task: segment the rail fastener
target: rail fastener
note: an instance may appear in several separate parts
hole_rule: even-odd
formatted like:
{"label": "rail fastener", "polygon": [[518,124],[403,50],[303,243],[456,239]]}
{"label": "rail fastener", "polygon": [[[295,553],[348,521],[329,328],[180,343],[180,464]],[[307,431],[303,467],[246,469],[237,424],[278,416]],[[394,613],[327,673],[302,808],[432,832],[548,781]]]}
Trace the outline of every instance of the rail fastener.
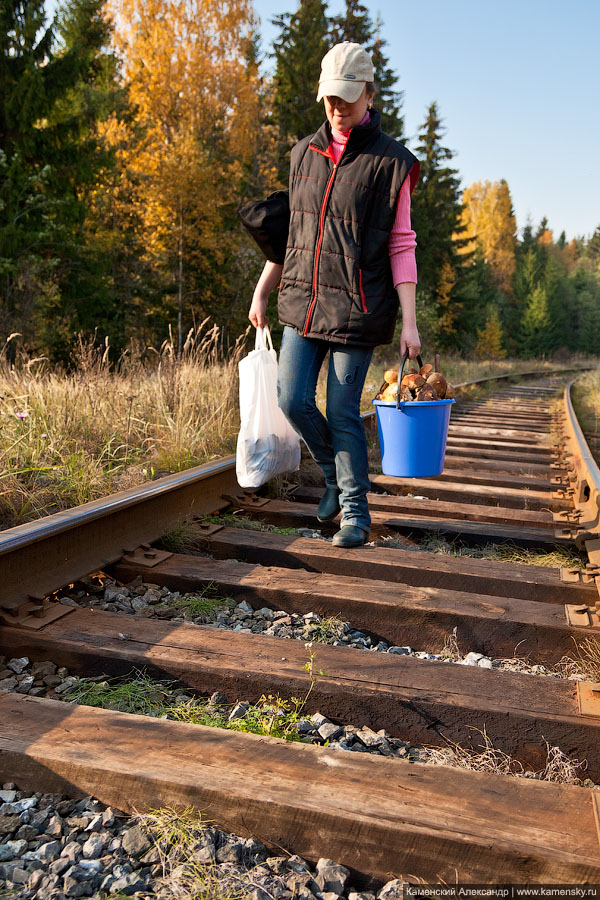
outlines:
{"label": "rail fastener", "polygon": [[172,552],[165,551],[157,549],[148,544],[143,544],[134,548],[128,548],[123,550],[123,556],[130,562],[138,566],[153,568],[172,556]]}
{"label": "rail fastener", "polygon": [[600,717],[600,683],[586,682],[577,682],[577,700],[579,712],[581,716],[597,718]]}
{"label": "rail fastener", "polygon": [[565,611],[567,623],[571,626],[586,627],[595,630],[600,629],[600,619],[597,608],[589,606],[585,604],[579,605],[565,604]]}

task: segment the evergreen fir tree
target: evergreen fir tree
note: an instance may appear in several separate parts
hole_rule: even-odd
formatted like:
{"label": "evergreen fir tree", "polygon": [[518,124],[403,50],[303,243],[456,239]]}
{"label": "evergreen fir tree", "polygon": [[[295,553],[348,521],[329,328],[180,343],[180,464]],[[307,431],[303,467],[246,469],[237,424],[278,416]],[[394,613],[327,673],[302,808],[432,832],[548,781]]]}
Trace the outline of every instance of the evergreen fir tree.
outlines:
{"label": "evergreen fir tree", "polygon": [[528,357],[544,355],[551,351],[551,320],[546,289],[541,283],[533,289],[523,315],[521,330],[523,355]]}
{"label": "evergreen fir tree", "polygon": [[[109,34],[103,15],[101,0],[76,0],[48,26],[42,0],[0,0],[0,150],[5,177],[2,192],[4,201],[0,212],[0,244],[2,248],[2,293],[3,319],[11,319],[11,330],[23,331],[26,341],[33,345],[36,337],[47,328],[62,347],[79,325],[76,310],[64,308],[63,301],[69,291],[69,280],[83,308],[90,309],[89,296],[83,296],[71,279],[84,265],[82,248],[86,193],[106,159],[98,150],[97,136],[91,132],[100,112],[93,99],[103,73],[96,60]],[[52,350],[57,343],[51,335],[43,349]]]}
{"label": "evergreen fir tree", "polygon": [[397,79],[395,72],[389,67],[389,61],[384,52],[387,43],[382,37],[383,23],[379,17],[374,24],[366,7],[357,0],[346,0],[346,8],[344,14],[334,17],[331,21],[331,45],[344,41],[360,43],[371,55],[373,61],[375,82],[377,90],[374,105],[381,114],[381,123],[383,131],[398,139],[402,138],[404,123],[401,114],[402,93],[395,90]]}
{"label": "evergreen fir tree", "polygon": [[[462,208],[459,197],[459,182],[457,170],[449,165],[454,153],[442,145],[443,129],[436,102],[428,108],[426,120],[419,135],[420,144],[416,147],[415,152],[421,163],[420,179],[413,195],[412,204],[412,223],[417,236],[417,260],[419,276],[418,290],[435,308],[439,326],[443,333],[438,336],[448,345],[448,338],[456,332],[455,315],[451,316],[452,326],[448,330],[448,313],[463,287],[462,272],[463,261],[457,251],[460,244],[460,217]],[[447,284],[440,289],[445,279],[442,273],[452,271],[455,284],[448,296]]]}
{"label": "evergreen fir tree", "polygon": [[404,131],[404,122],[401,112],[403,93],[394,89],[398,79],[396,74],[389,65],[389,60],[384,52],[387,42],[382,38],[383,22],[378,16],[375,25],[375,40],[370,50],[373,60],[377,90],[375,105],[381,114],[381,123],[383,131],[397,139],[402,139]]}
{"label": "evergreen fir tree", "polygon": [[456,345],[457,325],[463,304],[453,295],[457,280],[455,270],[449,261],[445,260],[443,264],[435,294],[438,316],[438,338],[442,348],[448,348]]}
{"label": "evergreen fir tree", "polygon": [[586,257],[594,262],[600,263],[600,226],[598,226],[593,235],[587,243],[585,250]]}

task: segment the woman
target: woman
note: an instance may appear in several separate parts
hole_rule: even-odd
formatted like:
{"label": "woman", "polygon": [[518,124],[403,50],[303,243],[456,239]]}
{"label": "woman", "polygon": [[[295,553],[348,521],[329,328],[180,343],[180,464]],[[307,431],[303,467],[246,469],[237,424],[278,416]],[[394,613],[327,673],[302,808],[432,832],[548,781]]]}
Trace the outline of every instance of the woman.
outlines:
{"label": "woman", "polygon": [[[248,318],[257,327],[265,326],[269,292],[280,282],[278,308],[280,322],[285,325],[280,355],[279,404],[324,473],[326,489],[318,508],[318,520],[328,523],[342,510],[341,527],[332,540],[339,547],[362,546],[369,537],[370,519],[366,495],[369,488],[367,444],[360,414],[361,392],[375,345],[391,342],[399,304],[402,309],[401,352],[414,358],[421,349],[415,314],[416,266],[414,260],[415,235],[410,226],[410,193],[418,178],[419,164],[410,151],[381,131],[379,113],[371,108],[375,90],[371,57],[359,44],[346,42],[333,46],[322,62],[317,101],[324,99],[327,120],[316,133],[299,141],[291,151],[290,186],[290,224],[284,266],[267,261],[255,290]],[[314,400],[318,374],[329,350],[326,418],[319,411]]]}

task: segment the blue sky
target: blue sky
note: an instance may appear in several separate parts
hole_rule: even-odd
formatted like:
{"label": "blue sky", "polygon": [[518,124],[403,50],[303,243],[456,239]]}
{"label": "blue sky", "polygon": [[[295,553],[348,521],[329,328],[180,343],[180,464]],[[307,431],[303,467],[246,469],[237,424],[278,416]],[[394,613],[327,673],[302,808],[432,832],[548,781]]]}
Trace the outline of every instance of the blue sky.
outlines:
{"label": "blue sky", "polygon": [[[568,238],[591,234],[600,223],[600,53],[598,47],[600,32],[600,2],[596,0],[520,0],[505,0],[492,3],[487,0],[421,0],[420,5],[399,0],[363,1],[374,19],[380,11],[391,65],[399,77],[398,88],[404,91],[404,112],[408,146],[412,145],[428,104],[437,100],[447,131],[444,144],[458,152],[454,160],[464,187],[476,180],[505,178],[509,185],[520,229],[530,214],[536,225],[545,214],[556,237],[564,228]],[[260,19],[264,51],[268,50],[276,33],[269,20],[275,14],[296,9],[298,0],[253,0]],[[343,0],[329,0],[330,15],[343,11]]]}

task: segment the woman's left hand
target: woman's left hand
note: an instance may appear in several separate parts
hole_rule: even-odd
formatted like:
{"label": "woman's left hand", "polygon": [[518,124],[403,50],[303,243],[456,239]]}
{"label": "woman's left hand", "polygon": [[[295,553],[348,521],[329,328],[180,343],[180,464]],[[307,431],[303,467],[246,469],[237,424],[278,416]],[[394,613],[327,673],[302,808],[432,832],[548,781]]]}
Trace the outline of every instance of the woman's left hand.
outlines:
{"label": "woman's left hand", "polygon": [[409,359],[415,359],[421,350],[421,342],[417,327],[415,326],[403,325],[401,333],[400,346],[402,357],[408,348]]}

